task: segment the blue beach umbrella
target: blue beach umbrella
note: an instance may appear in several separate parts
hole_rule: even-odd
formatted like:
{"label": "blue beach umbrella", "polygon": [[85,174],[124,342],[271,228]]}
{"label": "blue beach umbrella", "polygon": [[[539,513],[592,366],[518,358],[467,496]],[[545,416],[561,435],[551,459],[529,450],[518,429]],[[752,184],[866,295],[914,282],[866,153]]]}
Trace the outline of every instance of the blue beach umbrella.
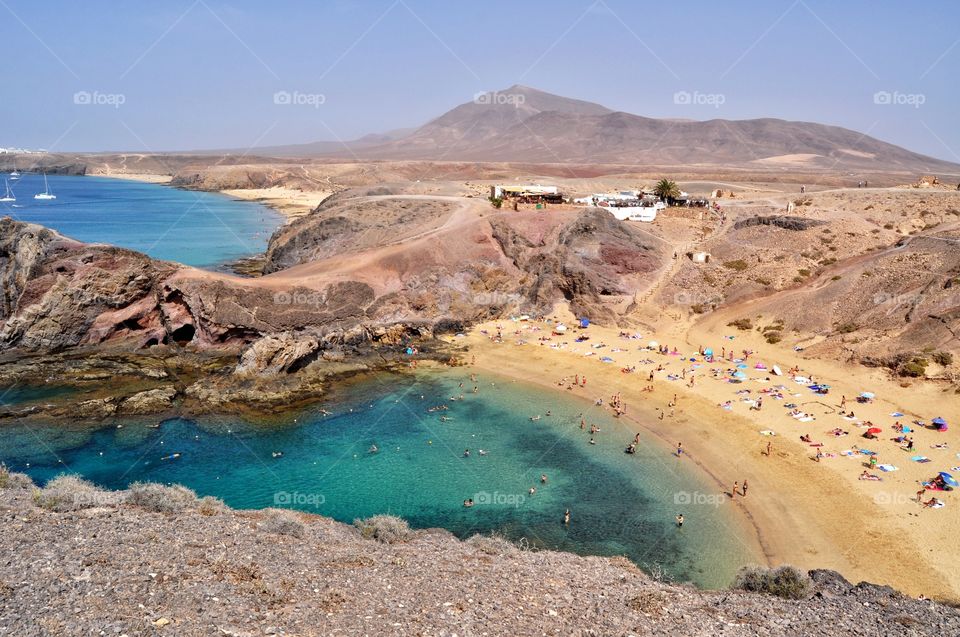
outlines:
{"label": "blue beach umbrella", "polygon": [[741,363],[737,365],[738,370],[739,369],[744,369],[748,368],[748,365],[744,363]]}
{"label": "blue beach umbrella", "polygon": [[710,348],[708,348],[704,350],[704,355],[709,357],[713,355],[713,350]]}
{"label": "blue beach umbrella", "polygon": [[943,479],[945,483],[951,486],[956,487],[960,486],[960,485],[952,476],[952,475],[946,472],[940,472],[939,475]]}

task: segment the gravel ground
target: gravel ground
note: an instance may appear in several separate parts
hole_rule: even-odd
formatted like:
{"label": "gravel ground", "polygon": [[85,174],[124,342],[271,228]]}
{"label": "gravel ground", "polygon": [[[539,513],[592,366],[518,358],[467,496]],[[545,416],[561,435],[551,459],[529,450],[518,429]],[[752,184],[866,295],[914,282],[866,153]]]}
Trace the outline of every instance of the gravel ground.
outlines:
{"label": "gravel ground", "polygon": [[575,556],[566,553],[524,551],[501,539],[475,537],[463,542],[444,531],[420,531],[404,542],[390,543],[365,538],[356,528],[321,517],[289,513],[232,511],[209,501],[171,513],[155,513],[115,497],[101,499],[107,505],[57,513],[35,505],[34,488],[10,483],[0,491],[0,636],[79,635],[451,635],[819,635],[960,635],[960,610],[903,596],[889,588],[867,584],[852,585],[830,571],[813,571],[814,594],[801,602],[737,591],[710,592],[656,582],[625,560]]}

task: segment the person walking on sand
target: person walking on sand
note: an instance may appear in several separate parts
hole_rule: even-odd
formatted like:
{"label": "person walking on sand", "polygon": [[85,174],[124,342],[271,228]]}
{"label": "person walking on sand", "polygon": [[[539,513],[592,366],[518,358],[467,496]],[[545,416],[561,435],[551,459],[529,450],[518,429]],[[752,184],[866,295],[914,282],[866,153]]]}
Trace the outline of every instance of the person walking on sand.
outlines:
{"label": "person walking on sand", "polygon": [[747,479],[744,479],[742,487],[742,493],[743,497],[746,497],[748,488],[748,484]]}
{"label": "person walking on sand", "polygon": [[769,458],[772,452],[772,442],[768,441],[766,447],[766,454]]}
{"label": "person walking on sand", "polygon": [[735,499],[735,497],[739,490],[739,483],[735,480],[731,493],[731,499]]}
{"label": "person walking on sand", "polygon": [[682,527],[684,522],[684,518],[683,514],[677,514],[675,519],[678,528]]}

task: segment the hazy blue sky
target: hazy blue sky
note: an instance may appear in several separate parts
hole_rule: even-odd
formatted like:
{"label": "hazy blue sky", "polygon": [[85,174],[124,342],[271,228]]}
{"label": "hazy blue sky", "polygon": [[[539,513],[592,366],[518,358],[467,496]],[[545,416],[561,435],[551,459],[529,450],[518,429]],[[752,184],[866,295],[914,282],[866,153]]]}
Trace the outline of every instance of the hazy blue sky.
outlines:
{"label": "hazy blue sky", "polygon": [[[500,89],[519,83],[646,116],[702,119],[776,117],[841,125],[941,158],[960,162],[960,32],[960,2],[949,0],[922,3],[837,0],[698,1],[648,2],[622,0],[482,1],[419,0],[226,2],[222,0],[168,0],[153,2],[0,0],[0,60],[0,146],[44,147],[54,150],[162,150],[236,147],[353,138],[367,133],[417,125],[484,90]],[[301,104],[276,104],[274,95],[284,90]],[[678,103],[674,94],[685,91],[693,104]]]}

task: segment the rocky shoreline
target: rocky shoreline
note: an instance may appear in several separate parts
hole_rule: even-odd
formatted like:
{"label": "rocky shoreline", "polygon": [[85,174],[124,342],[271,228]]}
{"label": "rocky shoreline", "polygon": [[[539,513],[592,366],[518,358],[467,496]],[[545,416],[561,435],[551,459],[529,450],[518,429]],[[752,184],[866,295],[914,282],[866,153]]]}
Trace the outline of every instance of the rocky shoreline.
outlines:
{"label": "rocky shoreline", "polygon": [[516,635],[523,634],[744,636],[841,635],[885,636],[948,635],[960,632],[960,609],[931,601],[908,598],[888,587],[862,583],[854,585],[832,571],[811,571],[804,596],[796,600],[741,590],[706,591],[651,579],[626,559],[590,557],[547,551],[530,551],[497,537],[475,536],[462,542],[443,530],[410,531],[402,521],[381,516],[351,526],[314,515],[285,511],[236,511],[180,487],[135,485],[127,492],[104,492],[70,478],[40,491],[24,476],[0,470],[0,546],[5,557],[0,563],[0,634],[17,636],[95,634],[120,635],[295,635],[372,634]]}

